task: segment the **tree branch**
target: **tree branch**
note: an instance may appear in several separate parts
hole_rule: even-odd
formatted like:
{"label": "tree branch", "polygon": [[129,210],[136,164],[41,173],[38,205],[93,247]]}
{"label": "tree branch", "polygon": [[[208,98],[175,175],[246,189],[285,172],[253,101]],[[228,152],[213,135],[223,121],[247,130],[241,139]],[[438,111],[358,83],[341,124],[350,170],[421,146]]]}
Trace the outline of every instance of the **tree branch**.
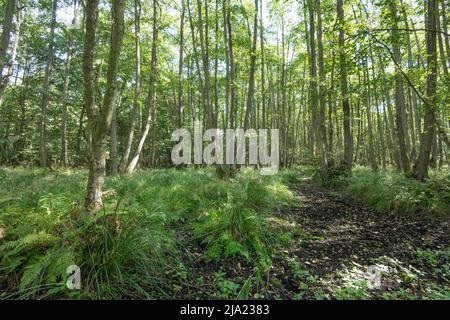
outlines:
{"label": "tree branch", "polygon": [[[423,103],[429,107],[431,107],[431,106],[429,102],[419,91],[414,85],[407,75],[403,70],[396,60],[393,53],[387,45],[381,41],[374,35],[369,33],[373,38],[376,42],[383,46],[389,53],[393,62],[401,73],[408,83],[408,84],[415,92],[419,98]],[[442,127],[439,120],[436,117],[434,110],[433,109],[432,115],[437,128],[439,133],[440,134],[442,139],[445,143],[450,150],[450,141],[445,131]]]}

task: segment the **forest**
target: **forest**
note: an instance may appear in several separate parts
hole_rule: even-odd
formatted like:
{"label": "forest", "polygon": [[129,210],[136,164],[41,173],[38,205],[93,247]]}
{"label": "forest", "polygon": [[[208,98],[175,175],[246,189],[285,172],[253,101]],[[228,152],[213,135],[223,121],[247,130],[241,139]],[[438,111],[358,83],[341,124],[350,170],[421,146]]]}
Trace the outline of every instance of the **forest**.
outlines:
{"label": "forest", "polygon": [[97,299],[380,300],[450,299],[450,0],[1,0],[0,11],[0,300],[25,299]]}

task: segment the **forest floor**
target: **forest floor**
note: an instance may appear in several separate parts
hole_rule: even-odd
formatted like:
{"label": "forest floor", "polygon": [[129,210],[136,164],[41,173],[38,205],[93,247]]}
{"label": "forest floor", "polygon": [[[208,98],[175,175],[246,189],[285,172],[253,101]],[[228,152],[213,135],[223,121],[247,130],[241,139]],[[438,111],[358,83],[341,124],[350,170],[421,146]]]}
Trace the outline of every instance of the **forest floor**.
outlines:
{"label": "forest floor", "polygon": [[[389,173],[374,174],[364,170],[355,170],[346,187],[325,188],[313,179],[314,169],[301,167],[284,171],[275,176],[262,176],[254,170],[243,170],[234,179],[224,180],[217,178],[214,170],[147,169],[131,177],[108,177],[105,186],[106,193],[103,214],[81,221],[78,216],[88,172],[79,170],[50,172],[42,169],[16,169],[0,168],[0,231],[4,230],[0,240],[0,298],[15,298],[178,299],[450,299],[450,221],[447,213],[449,198],[447,178],[430,180],[428,184],[420,184]],[[81,265],[84,271],[82,291],[69,291],[65,285],[66,265]],[[376,196],[377,203],[388,203],[382,211],[367,203],[367,194]],[[101,222],[111,216],[120,217],[121,229]],[[350,189],[361,191],[362,197],[350,193]],[[433,208],[442,215],[429,213],[428,208]]]}
{"label": "forest floor", "polygon": [[[412,295],[419,297],[426,295],[430,284],[437,283],[450,285],[449,258],[450,229],[448,219],[424,214],[408,215],[377,211],[339,191],[326,189],[305,178],[302,182],[291,186],[299,198],[299,206],[287,211],[282,211],[278,214],[298,223],[311,237],[311,241],[304,241],[299,246],[289,250],[288,254],[297,258],[310,274],[320,279],[318,286],[325,293],[344,298],[348,296],[381,298],[383,294]],[[289,275],[285,281],[285,287],[295,288],[296,284]],[[373,288],[361,286],[359,280],[369,280]],[[376,283],[376,269],[380,272],[380,282]],[[367,272],[369,266],[375,269],[371,274]],[[337,287],[339,295],[335,295]]]}
{"label": "forest floor", "polygon": [[[289,184],[289,188],[294,192],[298,202],[292,206],[279,208],[272,216],[288,225],[299,227],[303,232],[294,245],[272,256],[273,264],[265,278],[266,284],[265,288],[254,294],[253,298],[292,299],[450,299],[450,226],[448,217],[436,216],[424,213],[412,215],[384,212],[371,208],[342,190],[325,188],[309,177],[304,177],[298,182]],[[243,282],[254,274],[252,266],[239,263],[235,265],[225,265],[221,274],[225,278]],[[199,274],[208,275],[217,280],[217,272],[213,274],[212,266],[199,261],[195,264]],[[227,290],[232,292],[225,284],[225,298]],[[212,280],[211,286],[217,288]]]}

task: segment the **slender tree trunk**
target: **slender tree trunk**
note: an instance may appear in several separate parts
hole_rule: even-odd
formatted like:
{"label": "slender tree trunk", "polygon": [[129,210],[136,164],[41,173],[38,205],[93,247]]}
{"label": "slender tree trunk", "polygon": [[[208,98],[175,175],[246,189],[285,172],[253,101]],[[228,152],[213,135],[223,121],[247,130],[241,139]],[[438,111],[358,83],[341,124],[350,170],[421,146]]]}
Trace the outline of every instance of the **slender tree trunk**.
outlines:
{"label": "slender tree trunk", "polygon": [[[16,0],[15,5],[16,5],[15,16],[15,31],[13,44],[11,50],[11,57],[8,64],[8,68],[6,74],[2,78],[3,69],[6,64],[0,65],[0,108],[2,104],[4,99],[4,93],[9,83],[12,76],[15,63],[17,50],[20,37],[20,30],[22,21],[22,17],[20,0]],[[6,32],[8,28],[7,24],[9,21],[9,17],[7,16],[9,13],[9,2],[6,9],[6,14],[4,24],[4,32]],[[3,39],[4,35],[6,38],[6,36],[3,32],[2,37],[2,44],[0,48],[0,60],[2,59],[1,56],[2,55],[7,52],[1,48],[3,45],[3,41],[7,41],[6,48],[8,47],[9,39],[7,40]],[[2,60],[6,60],[4,56]]]}
{"label": "slender tree trunk", "polygon": [[255,0],[254,3],[255,7],[254,22],[253,32],[252,45],[250,53],[250,65],[248,87],[248,91],[247,95],[246,108],[244,120],[244,130],[248,129],[250,118],[249,120],[251,114],[254,107],[254,94],[255,78],[256,56],[257,33],[258,27],[258,1],[260,0]]}
{"label": "slender tree trunk", "polygon": [[236,124],[236,118],[235,120],[236,110],[236,84],[235,80],[236,76],[236,64],[234,58],[233,36],[231,20],[231,15],[230,0],[227,0],[227,6],[226,10],[227,12],[226,17],[226,21],[228,33],[228,48],[229,52],[230,74],[230,113],[229,122],[230,120],[229,128],[235,128]]}
{"label": "slender tree trunk", "polygon": [[438,161],[438,138],[437,131],[435,130],[432,141],[432,145],[430,162],[429,166],[434,169],[438,168],[437,167]]}
{"label": "slender tree trunk", "polygon": [[223,38],[225,50],[225,68],[226,76],[225,74],[226,79],[225,92],[225,107],[224,126],[225,128],[229,126],[229,116],[230,94],[230,50],[228,42],[228,37],[227,18],[227,14],[226,1],[222,1],[222,8],[223,30]]}
{"label": "slender tree trunk", "polygon": [[110,175],[113,176],[117,175],[118,171],[117,160],[117,108],[114,108],[112,116],[110,134],[110,150],[109,154],[110,164]]}
{"label": "slender tree trunk", "polygon": [[334,138],[335,130],[333,124],[333,112],[335,108],[335,100],[333,96],[335,92],[335,56],[335,52],[333,49],[332,56],[332,61],[330,81],[330,90],[328,90],[328,131],[327,135],[328,139],[327,144],[327,150],[329,155],[328,158],[329,161],[332,166],[334,165],[333,154],[334,142]]}
{"label": "slender tree trunk", "polygon": [[157,111],[155,107],[151,110],[153,111],[152,117],[153,121],[152,132],[152,137],[150,153],[150,165],[153,166],[156,164],[156,139],[157,135],[156,126],[156,113]]}
{"label": "slender tree trunk", "polygon": [[449,66],[450,68],[450,47],[448,30],[447,25],[446,6],[446,2],[447,1],[443,0],[441,1],[441,5],[442,23],[444,34],[444,40],[447,56],[447,58]]}
{"label": "slender tree trunk", "polygon": [[189,1],[187,1],[187,7],[190,27],[190,31],[192,40],[192,46],[194,59],[196,68],[198,73],[199,81],[198,80],[199,87],[201,94],[201,103],[198,105],[204,107],[205,109],[205,102],[204,104],[205,99],[204,84],[203,82],[202,69],[199,62],[197,44],[195,29],[195,25],[194,24]]}
{"label": "slender tree trunk", "polygon": [[430,156],[435,129],[434,110],[436,102],[437,78],[437,44],[436,33],[437,17],[436,12],[437,4],[436,0],[427,0],[427,24],[426,39],[427,61],[428,72],[427,77],[427,89],[426,94],[428,103],[425,105],[424,126],[423,132],[421,138],[420,149],[418,158],[414,168],[414,178],[421,180],[427,178],[428,174],[428,169],[430,161]]}
{"label": "slender tree trunk", "polygon": [[215,127],[218,128],[219,118],[219,83],[218,78],[219,74],[219,53],[218,55],[219,47],[219,0],[215,0],[215,23],[214,36],[215,48],[214,69],[214,113]]}
{"label": "slender tree trunk", "polygon": [[12,29],[12,25],[14,13],[14,9],[16,8],[16,0],[7,0],[5,7],[5,13],[2,28],[2,32],[0,42],[0,78],[4,68],[6,64],[6,56],[9,45],[11,29]]}
{"label": "slender tree trunk", "polygon": [[[384,135],[383,124],[381,119],[381,115],[379,105],[380,107],[378,92],[377,87],[377,83],[375,80],[373,90],[374,88],[374,94],[376,110],[377,124],[377,128],[380,148],[382,166],[383,169],[386,169],[386,152]],[[373,53],[369,56],[371,57],[372,65],[371,67],[372,71],[372,79],[376,80],[375,65],[375,60],[373,57]],[[385,117],[384,112],[384,108],[383,110],[383,114]]]}
{"label": "slender tree trunk", "polygon": [[317,81],[316,54],[315,35],[314,6],[313,1],[309,0],[309,25],[310,55],[309,59],[310,65],[310,98],[312,117],[312,122],[316,144],[318,147],[322,181],[325,182],[328,180],[328,167],[325,148],[321,130],[321,122],[320,103],[317,88],[318,90]]}
{"label": "slender tree trunk", "polygon": [[[74,39],[73,38],[72,32],[69,32],[69,36],[67,53],[64,72],[64,83],[62,99],[63,105],[60,131],[61,139],[61,152],[60,159],[61,163],[65,168],[68,164],[68,149],[67,132],[68,110],[69,101],[68,96],[69,91],[70,75],[70,70],[72,54],[73,46]],[[73,17],[71,29],[74,30],[77,17],[77,13],[78,7],[77,0],[74,0],[74,17]]]}
{"label": "slender tree trunk", "polygon": [[[360,149],[363,143],[363,132],[362,127],[363,117],[362,113],[364,112],[361,107],[361,97],[359,96],[357,97],[357,101],[352,107],[352,114],[353,116],[356,112],[356,117],[354,116],[352,117],[354,122],[353,126],[357,125],[356,126],[356,144],[354,152],[354,156],[353,160],[356,164],[358,162],[360,154]],[[358,70],[358,87],[362,87],[361,82],[360,76],[360,72]]]}
{"label": "slender tree trunk", "polygon": [[337,0],[337,13],[339,28],[339,49],[340,71],[341,94],[344,118],[343,124],[344,136],[344,164],[348,170],[351,170],[353,158],[353,145],[351,131],[351,127],[350,104],[348,95],[347,72],[347,67],[345,47],[345,27],[343,5],[343,0]]}
{"label": "slender tree trunk", "polygon": [[374,144],[374,140],[372,124],[372,113],[371,109],[372,101],[371,89],[370,82],[369,67],[367,63],[367,58],[365,61],[365,75],[367,95],[366,99],[367,103],[366,107],[368,130],[369,149],[368,150],[369,161],[372,171],[378,171],[378,165],[376,159]]}
{"label": "slender tree trunk", "polygon": [[152,122],[154,126],[154,119],[156,104],[155,102],[156,98],[156,84],[157,62],[157,52],[158,30],[157,20],[158,12],[158,5],[157,1],[153,1],[153,16],[152,20],[153,24],[151,52],[150,73],[148,97],[148,114],[145,125],[136,149],[135,153],[126,170],[127,173],[129,174],[133,173],[136,167],[141,156],[142,150],[149,131],[152,124]]}
{"label": "slender tree trunk", "polygon": [[85,209],[91,213],[95,213],[102,209],[102,190],[105,176],[107,139],[110,130],[114,109],[116,105],[117,76],[119,65],[119,59],[122,47],[124,32],[124,0],[113,0],[112,5],[112,16],[109,57],[108,66],[106,87],[101,110],[96,106],[95,95],[95,81],[93,64],[94,60],[94,52],[96,41],[96,33],[98,22],[98,12],[99,0],[87,0],[85,8],[85,22],[86,28],[84,46],[83,66],[85,86],[84,99],[87,112],[92,139],[90,149],[90,164],[85,203]]}
{"label": "slender tree trunk", "polygon": [[[17,142],[16,143],[15,152],[17,155],[17,159],[19,163],[23,160],[23,154],[22,152],[25,146],[26,137],[24,134],[27,123],[26,112],[27,108],[26,103],[26,91],[21,89],[18,99],[18,105],[20,108],[20,124]],[[24,53],[24,59],[22,84],[25,88],[27,86],[29,75],[30,69],[31,67],[29,62],[30,60],[30,54],[28,48],[28,44],[25,44],[23,49]]]}
{"label": "slender tree trunk", "polygon": [[47,109],[49,102],[49,94],[50,80],[52,69],[54,49],[54,36],[56,25],[56,20],[57,0],[53,0],[52,16],[51,21],[49,40],[47,55],[47,60],[45,72],[45,76],[42,91],[41,111],[40,118],[40,167],[47,167],[48,155],[46,136]]}
{"label": "slender tree trunk", "polygon": [[322,37],[322,23],[321,4],[320,0],[317,0],[317,39],[318,55],[319,77],[320,82],[319,85],[319,105],[320,103],[319,112],[320,138],[322,142],[323,146],[322,147],[325,154],[327,167],[328,167],[330,159],[327,159],[330,155],[328,151],[327,142],[326,128],[325,123],[325,111],[327,94],[326,81],[325,69],[323,44]]}
{"label": "slender tree trunk", "polygon": [[[208,29],[208,24],[203,22],[202,7],[201,0],[197,0],[198,25],[203,68],[204,83],[203,92],[204,102],[204,106],[206,118],[206,126],[210,128],[214,127],[215,120],[213,110],[211,103],[210,80],[209,58]],[[205,12],[205,18],[206,22],[208,22],[208,8],[206,0],[205,2],[204,10]],[[205,31],[204,28],[204,24],[205,26]]]}
{"label": "slender tree trunk", "polygon": [[140,29],[141,4],[141,0],[135,0],[134,2],[135,6],[134,10],[135,44],[135,77],[134,98],[132,115],[132,119],[129,130],[125,147],[124,151],[119,168],[120,173],[124,174],[127,167],[132,146],[134,137],[134,134],[138,119],[141,109],[140,99],[141,91],[141,53],[140,40],[141,36]]}
{"label": "slender tree trunk", "polygon": [[118,173],[118,154],[117,150],[118,148],[117,117],[118,113],[117,110],[121,105],[122,101],[122,97],[121,93],[125,91],[127,85],[127,81],[123,79],[122,85],[120,90],[116,90],[115,94],[117,95],[115,100],[116,106],[113,111],[111,123],[110,133],[109,154],[109,174],[112,176],[116,176]]}
{"label": "slender tree trunk", "polygon": [[183,64],[184,54],[183,56],[184,50],[184,28],[185,6],[185,0],[181,0],[181,11],[180,26],[179,30],[180,34],[179,51],[178,76],[178,125],[180,129],[183,125],[184,115],[183,87]]}
{"label": "slender tree trunk", "polygon": [[262,109],[262,121],[261,125],[263,129],[266,128],[266,98],[265,85],[266,87],[265,80],[265,66],[264,45],[264,34],[263,13],[263,5],[262,0],[260,0],[260,38],[261,60],[261,87]]}
{"label": "slender tree trunk", "polygon": [[[447,64],[447,60],[445,56],[445,53],[443,36],[440,32],[437,35],[438,38],[439,52],[442,68],[443,74],[444,72],[445,81],[449,82],[449,72]],[[438,9],[436,14],[437,16],[436,23],[437,21],[437,30],[441,32],[441,27],[439,15],[439,10]]]}
{"label": "slender tree trunk", "polygon": [[[391,139],[393,151],[394,162],[398,169],[401,169],[399,146],[396,142],[398,141],[396,128],[393,109],[391,104],[389,100],[389,91],[386,91],[386,95],[387,107],[388,116]],[[387,88],[384,89],[387,90]]]}
{"label": "slender tree trunk", "polygon": [[[409,119],[410,123],[411,137],[412,141],[411,146],[411,162],[416,158],[416,133],[420,135],[420,119],[418,124],[417,120],[419,116],[418,104],[417,99],[417,95],[415,91],[408,87],[409,104],[410,110],[410,115]],[[414,63],[413,58],[411,41],[409,33],[406,33],[406,37],[407,51],[408,55],[407,62],[408,69],[412,70],[414,67]],[[405,8],[405,5],[401,1],[401,9],[406,30],[409,29],[408,19]]]}
{"label": "slender tree trunk", "polygon": [[396,0],[390,0],[389,5],[391,20],[391,25],[392,29],[391,34],[391,38],[395,62],[395,74],[394,78],[395,82],[395,94],[396,118],[397,133],[400,155],[400,162],[401,168],[405,174],[410,173],[410,165],[407,147],[407,126],[405,102],[402,75],[399,66],[401,64],[400,37],[398,29],[398,24],[397,5]]}

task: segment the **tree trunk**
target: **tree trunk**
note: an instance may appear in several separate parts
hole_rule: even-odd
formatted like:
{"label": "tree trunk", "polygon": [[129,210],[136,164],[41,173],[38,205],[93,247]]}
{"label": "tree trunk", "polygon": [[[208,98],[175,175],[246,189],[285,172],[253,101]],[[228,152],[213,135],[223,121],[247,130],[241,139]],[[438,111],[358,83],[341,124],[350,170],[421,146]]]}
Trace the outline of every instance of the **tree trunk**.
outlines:
{"label": "tree trunk", "polygon": [[12,23],[14,14],[14,10],[16,6],[16,0],[8,0],[5,7],[5,14],[3,23],[2,28],[2,33],[0,41],[0,78],[4,68],[6,64],[6,56],[9,45],[11,29],[12,29]]}
{"label": "tree trunk", "polygon": [[419,180],[423,180],[428,177],[428,169],[430,161],[430,156],[435,129],[434,110],[436,102],[437,78],[437,44],[436,33],[437,17],[436,12],[437,4],[436,0],[427,0],[427,24],[426,39],[427,61],[428,72],[427,77],[427,87],[426,94],[428,102],[425,106],[424,127],[421,139],[419,155],[414,170],[414,177]]}
{"label": "tree trunk", "polygon": [[252,45],[250,53],[250,65],[248,87],[248,91],[246,104],[246,108],[244,122],[244,130],[248,129],[250,118],[249,120],[251,114],[254,107],[254,96],[255,76],[256,54],[257,33],[258,27],[258,1],[260,0],[255,0],[254,3],[255,7],[254,22],[252,42]]}
{"label": "tree trunk", "polygon": [[218,42],[219,36],[219,0],[215,0],[215,23],[214,36],[215,46],[214,50],[215,54],[214,63],[214,113],[215,127],[218,127],[219,119],[219,84],[218,80],[219,74],[219,57],[218,53],[219,47],[219,40]]}
{"label": "tree trunk", "polygon": [[343,124],[344,136],[344,164],[348,170],[351,170],[353,158],[353,145],[351,131],[351,127],[350,104],[348,95],[347,72],[347,67],[345,47],[345,27],[343,5],[343,0],[337,0],[337,13],[339,28],[339,49],[340,71],[341,94],[344,118]]}
{"label": "tree trunk", "polygon": [[370,166],[373,171],[378,171],[378,165],[376,159],[374,144],[373,130],[372,125],[372,114],[371,107],[372,103],[371,98],[371,90],[370,81],[369,68],[367,62],[367,58],[365,61],[365,71],[364,69],[365,74],[367,102],[366,109],[367,116],[367,120],[368,128],[367,126],[368,134],[369,146],[368,155]]}
{"label": "tree trunk", "polygon": [[444,41],[447,54],[447,58],[449,66],[450,66],[450,47],[448,30],[447,25],[446,6],[445,0],[441,0],[441,5],[442,23],[444,34]]}
{"label": "tree trunk", "polygon": [[183,125],[184,119],[184,112],[183,89],[183,64],[184,58],[183,54],[184,46],[184,28],[185,6],[185,0],[181,0],[181,11],[180,28],[179,33],[180,31],[179,55],[178,72],[178,125],[180,129]]}
{"label": "tree trunk", "polygon": [[107,138],[110,128],[115,105],[119,59],[122,47],[124,32],[124,0],[113,0],[112,5],[112,17],[109,58],[108,66],[106,87],[101,110],[97,108],[95,100],[95,86],[93,62],[94,60],[94,52],[96,41],[96,31],[98,23],[98,10],[99,0],[87,0],[85,10],[86,28],[84,46],[83,67],[84,73],[85,87],[84,98],[92,137],[90,151],[90,166],[85,203],[85,210],[91,213],[95,213],[102,209],[102,190],[104,181],[106,161],[105,162]]}
{"label": "tree trunk", "polygon": [[317,89],[318,89],[317,83],[316,56],[315,36],[314,5],[314,1],[309,1],[309,26],[310,54],[309,58],[310,66],[310,98],[312,117],[313,121],[312,122],[317,147],[318,146],[320,166],[322,182],[328,182],[328,171],[327,156],[321,131],[321,122],[322,120],[320,110],[320,103]]}
{"label": "tree trunk", "polygon": [[42,91],[41,111],[40,118],[40,167],[47,167],[48,156],[47,152],[46,137],[46,127],[47,109],[49,101],[49,90],[50,80],[52,69],[53,60],[54,42],[54,36],[56,25],[56,20],[57,0],[53,0],[52,16],[50,30],[49,41],[47,55],[47,60],[45,72],[45,76]]}
{"label": "tree trunk", "polygon": [[228,30],[226,20],[227,22],[227,16],[226,1],[222,1],[222,8],[223,30],[223,39],[225,51],[225,73],[226,71],[225,79],[226,82],[225,87],[225,109],[224,122],[223,124],[224,128],[227,128],[229,124],[229,117],[230,95],[230,51],[228,41]]}
{"label": "tree trunk", "polygon": [[[281,94],[281,99],[277,99],[279,101],[281,100],[281,112],[279,108],[279,122],[278,127],[281,127],[282,139],[281,162],[282,167],[286,165],[287,146],[287,132],[288,130],[286,120],[286,66],[285,40],[285,20],[283,16],[281,18],[281,52],[282,57],[281,66],[281,81],[278,81],[278,94]],[[315,79],[316,83],[318,81]],[[315,56],[314,59],[315,62]]]}
{"label": "tree trunk", "polygon": [[114,108],[112,118],[110,132],[110,152],[109,156],[110,162],[110,175],[113,176],[117,175],[118,171],[117,162],[117,108]]}
{"label": "tree trunk", "polygon": [[407,147],[407,137],[408,133],[407,130],[405,101],[403,83],[401,71],[399,67],[401,63],[400,41],[400,37],[398,29],[398,20],[396,0],[390,0],[389,5],[391,20],[391,25],[392,29],[391,34],[391,38],[395,63],[395,74],[394,78],[395,82],[395,98],[396,114],[395,118],[396,122],[398,143],[399,143],[400,161],[401,168],[407,175],[410,171],[410,165]]}
{"label": "tree trunk", "polygon": [[134,24],[135,30],[135,74],[135,86],[133,107],[132,114],[132,120],[130,126],[124,151],[119,168],[120,173],[124,174],[127,167],[130,154],[133,142],[134,134],[138,118],[141,108],[140,102],[141,86],[141,57],[140,38],[141,36],[140,31],[140,27],[141,5],[140,0],[135,0],[135,12],[134,10],[135,18]]}
{"label": "tree trunk", "polygon": [[144,144],[152,124],[152,122],[154,126],[154,119],[156,104],[155,105],[156,93],[156,84],[157,62],[157,52],[158,30],[157,20],[158,10],[158,5],[157,1],[153,1],[153,15],[152,22],[153,24],[151,52],[150,75],[149,83],[148,100],[148,114],[145,125],[143,130],[134,155],[127,168],[126,171],[128,174],[132,174],[136,168],[141,155]]}
{"label": "tree trunk", "polygon": [[236,75],[236,64],[234,58],[233,37],[231,19],[231,11],[230,4],[229,0],[227,1],[226,16],[226,20],[228,35],[228,48],[229,52],[230,74],[230,107],[229,128],[236,128],[236,121],[235,117],[236,111],[236,85],[235,81]]}
{"label": "tree trunk", "polygon": [[[198,26],[200,42],[202,60],[204,81],[203,94],[205,115],[206,117],[206,126],[213,129],[215,121],[213,110],[211,102],[210,81],[209,59],[208,26],[208,8],[206,0],[204,8],[205,13],[205,17],[206,23],[203,22],[202,7],[201,0],[197,0]],[[205,25],[205,31],[203,26],[203,25]]]}
{"label": "tree trunk", "polygon": [[[60,160],[63,166],[66,167],[68,163],[68,149],[67,132],[68,110],[69,99],[68,98],[69,87],[70,77],[70,68],[72,55],[73,45],[73,37],[72,32],[69,32],[69,36],[67,54],[64,72],[64,83],[62,99],[63,105],[61,124],[60,130],[61,140],[61,151]],[[74,3],[74,17],[73,17],[71,29],[74,30],[77,17],[77,12],[78,8],[77,4],[77,0],[75,0]]]}
{"label": "tree trunk", "polygon": [[260,38],[261,60],[261,86],[262,108],[262,121],[261,126],[263,129],[266,128],[266,102],[265,81],[265,68],[264,47],[264,34],[263,13],[262,9],[263,10],[262,6],[263,6],[262,0],[260,0]]}
{"label": "tree trunk", "polygon": [[[410,104],[409,102],[410,115],[409,119],[411,134],[412,143],[411,144],[411,162],[416,158],[416,134],[420,134],[420,123],[417,123],[417,118],[420,117],[419,114],[417,99],[417,94],[412,88],[408,87],[408,93]],[[409,33],[406,33],[407,55],[407,63],[408,69],[412,70],[414,67],[414,63],[410,35]],[[409,29],[408,17],[405,9],[405,5],[401,1],[401,9],[406,30]]]}
{"label": "tree trunk", "polygon": [[[200,89],[201,95],[201,101],[198,105],[203,107],[204,109],[204,100],[205,102],[204,93],[204,86],[202,74],[202,68],[201,68],[198,56],[197,44],[196,37],[196,33],[194,32],[195,28],[192,15],[189,1],[187,1],[187,6],[191,35],[192,43],[192,47],[194,58],[195,64],[198,74],[199,79],[198,84]],[[192,109],[192,112],[196,110]],[[197,115],[197,113],[195,112],[194,113]]]}
{"label": "tree trunk", "polygon": [[318,55],[319,77],[320,82],[319,85],[319,121],[321,140],[323,145],[322,147],[326,157],[326,166],[328,167],[330,159],[327,157],[330,155],[328,151],[325,121],[325,111],[327,94],[325,69],[323,44],[322,37],[322,23],[321,4],[320,0],[317,0],[317,37]]}
{"label": "tree trunk", "polygon": [[[2,64],[0,67],[0,108],[2,104],[4,99],[4,94],[12,76],[15,62],[16,56],[20,35],[20,31],[22,20],[22,16],[20,6],[20,1],[16,0],[15,23],[15,32],[13,44],[11,50],[11,57],[8,64],[8,68],[5,76],[2,77],[3,67],[7,64]],[[10,18],[5,16],[4,32],[8,28],[7,24],[9,20],[5,21]],[[6,11],[6,15],[10,14],[9,13],[9,2]],[[5,51],[4,53],[0,47],[0,56],[7,52]],[[2,44],[4,40],[3,37],[4,36],[2,33]],[[7,43],[6,47],[9,45]],[[9,42],[9,38],[7,41]]]}
{"label": "tree trunk", "polygon": [[[450,85],[449,78],[449,72],[447,64],[447,60],[445,56],[445,53],[443,36],[440,32],[437,34],[438,40],[439,52],[442,68],[442,70],[444,74],[444,78]],[[441,27],[439,15],[439,10],[437,9],[436,13],[437,17],[436,20],[437,26],[437,30],[440,31]]]}

